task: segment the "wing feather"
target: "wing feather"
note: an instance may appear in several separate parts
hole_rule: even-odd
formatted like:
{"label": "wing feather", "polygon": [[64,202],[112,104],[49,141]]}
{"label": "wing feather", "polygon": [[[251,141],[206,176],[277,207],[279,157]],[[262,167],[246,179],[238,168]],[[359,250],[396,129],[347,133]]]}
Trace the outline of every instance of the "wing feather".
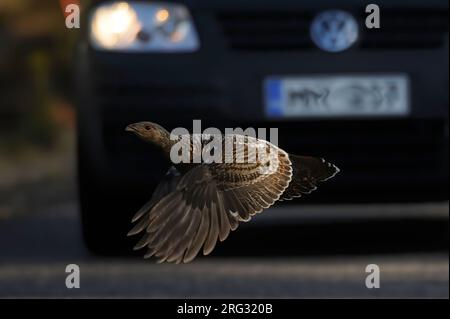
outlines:
{"label": "wing feather", "polygon": [[202,247],[207,236],[207,232],[209,227],[209,214],[207,214],[207,212],[205,208],[201,211],[201,221],[199,227],[190,247],[188,249],[183,259],[184,262],[189,262],[193,260],[196,256]]}

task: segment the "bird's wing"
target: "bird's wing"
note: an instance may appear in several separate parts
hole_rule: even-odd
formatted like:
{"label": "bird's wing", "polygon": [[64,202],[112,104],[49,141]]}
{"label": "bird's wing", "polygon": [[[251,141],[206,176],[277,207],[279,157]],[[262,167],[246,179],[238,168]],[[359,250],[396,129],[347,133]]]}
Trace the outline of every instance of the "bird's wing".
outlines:
{"label": "bird's wing", "polygon": [[149,201],[133,216],[132,221],[133,223],[141,219],[141,221],[134,226],[133,229],[128,232],[128,235],[133,235],[138,233],[145,229],[145,225],[144,227],[145,222],[141,218],[151,210],[155,204],[161,200],[165,196],[175,190],[177,185],[180,180],[182,176],[175,167],[171,166],[166,173],[155,189]]}
{"label": "bird's wing", "polygon": [[293,172],[291,181],[288,187],[282,195],[281,194],[280,200],[290,200],[294,198],[300,197],[304,194],[308,194],[317,189],[318,183],[329,179],[336,175],[339,171],[337,167],[321,158],[305,156],[299,156],[290,154],[289,157],[292,163]]}
{"label": "bird's wing", "polygon": [[[145,229],[146,233],[136,246],[137,249],[147,247],[148,251],[145,257],[156,256],[160,262],[190,262],[202,248],[205,255],[210,253],[214,248],[218,239],[222,241],[226,239],[230,232],[237,228],[239,221],[247,221],[255,214],[272,205],[280,196],[288,186],[292,174],[291,163],[287,153],[267,142],[263,141],[265,147],[273,148],[272,156],[255,163],[219,163],[198,165],[189,171],[180,179],[175,190],[165,196],[156,204],[147,210],[147,214],[141,215],[139,223],[144,223],[138,229]],[[268,166],[272,166],[273,170],[263,170]],[[247,156],[249,152],[244,150]]]}

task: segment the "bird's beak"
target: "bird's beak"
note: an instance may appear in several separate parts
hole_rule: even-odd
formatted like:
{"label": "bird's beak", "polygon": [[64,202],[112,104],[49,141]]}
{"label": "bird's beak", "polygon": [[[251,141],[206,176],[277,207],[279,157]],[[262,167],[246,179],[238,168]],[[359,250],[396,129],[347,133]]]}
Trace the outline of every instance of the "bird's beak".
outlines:
{"label": "bird's beak", "polygon": [[125,131],[130,132],[136,132],[137,130],[135,126],[133,125],[135,124],[132,124],[128,125],[125,129]]}

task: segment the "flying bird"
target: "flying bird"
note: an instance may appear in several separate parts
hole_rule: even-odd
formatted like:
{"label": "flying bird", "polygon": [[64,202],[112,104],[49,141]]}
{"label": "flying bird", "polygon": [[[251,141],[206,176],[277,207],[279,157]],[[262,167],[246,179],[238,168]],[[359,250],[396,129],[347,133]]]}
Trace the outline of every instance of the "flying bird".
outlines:
{"label": "flying bird", "polygon": [[[236,230],[240,222],[247,222],[256,214],[271,206],[278,201],[290,200],[312,192],[316,189],[319,182],[325,181],[336,175],[340,171],[337,167],[321,158],[289,154],[268,141],[247,136],[231,134],[226,134],[222,136],[223,144],[224,162],[183,163],[173,164],[155,190],[151,198],[135,215],[131,221],[136,225],[129,231],[128,236],[145,233],[133,249],[148,249],[143,258],[157,257],[158,262],[186,263],[193,260],[201,250],[205,256],[212,252],[218,240],[224,241],[232,231]],[[177,136],[171,139],[171,134],[158,124],[150,122],[139,122],[127,126],[125,130],[133,133],[145,141],[155,145],[170,159],[171,150],[175,143],[184,141],[190,152],[191,158],[202,151],[202,147],[196,147],[196,141],[203,146],[211,141],[211,136],[197,140],[191,136]],[[249,161],[256,149],[263,148],[270,155],[257,157],[255,161]],[[225,148],[231,146],[233,151],[227,153]]]}

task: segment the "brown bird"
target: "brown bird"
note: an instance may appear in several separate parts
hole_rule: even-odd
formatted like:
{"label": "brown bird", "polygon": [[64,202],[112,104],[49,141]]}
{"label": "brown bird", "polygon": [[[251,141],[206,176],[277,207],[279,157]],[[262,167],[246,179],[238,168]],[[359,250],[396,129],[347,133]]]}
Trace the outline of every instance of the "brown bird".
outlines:
{"label": "brown bird", "polygon": [[[288,153],[267,141],[248,136],[236,135],[223,135],[223,163],[186,163],[174,164],[154,192],[151,199],[137,212],[132,221],[137,223],[128,234],[129,236],[144,232],[143,236],[134,249],[148,248],[144,258],[157,257],[159,262],[191,262],[203,247],[204,256],[212,252],[218,240],[223,241],[238,227],[239,222],[247,222],[256,214],[271,206],[277,201],[289,200],[312,192],[317,188],[317,184],[334,176],[340,171],[337,167],[321,158],[293,155]],[[191,158],[203,150],[196,146],[196,139],[191,136],[180,135],[173,139],[168,131],[157,124],[149,122],[140,122],[126,126],[126,130],[155,145],[169,158],[172,147],[177,143],[184,140],[188,145]],[[256,161],[250,161],[252,150],[262,148],[272,155],[257,157]],[[206,146],[211,140],[211,136],[200,139],[200,146]],[[227,155],[226,147],[233,146],[231,155]]]}

